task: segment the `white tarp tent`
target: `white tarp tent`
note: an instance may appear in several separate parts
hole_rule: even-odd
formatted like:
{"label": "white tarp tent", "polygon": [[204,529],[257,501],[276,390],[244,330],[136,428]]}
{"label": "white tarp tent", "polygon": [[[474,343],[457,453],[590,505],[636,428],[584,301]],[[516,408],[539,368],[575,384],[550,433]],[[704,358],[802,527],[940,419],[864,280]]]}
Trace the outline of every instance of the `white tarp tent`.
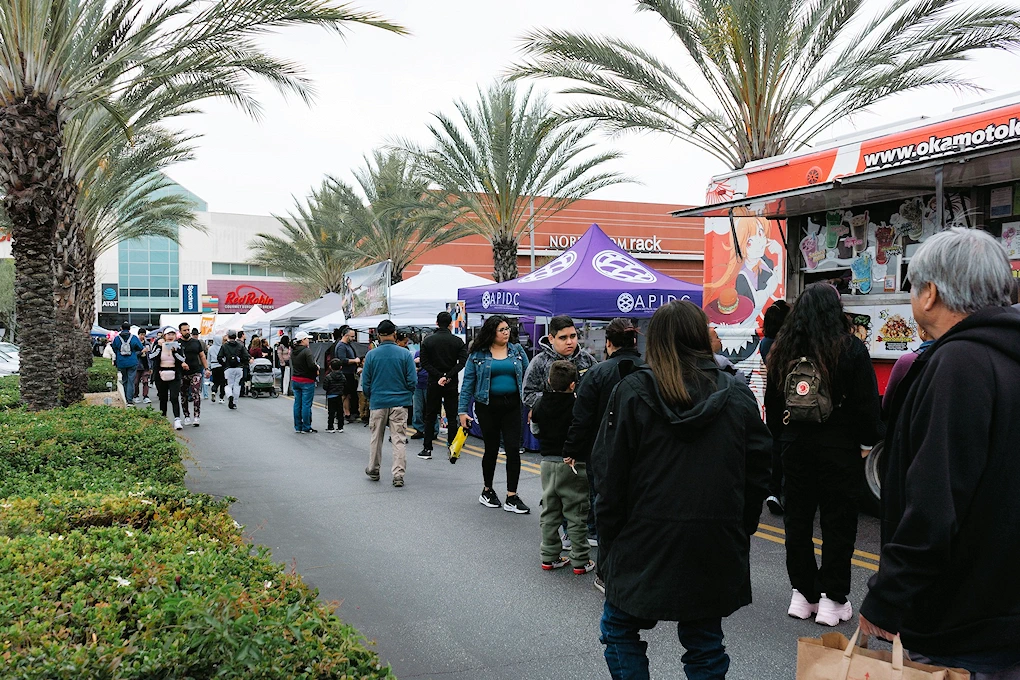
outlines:
{"label": "white tarp tent", "polygon": [[214,323],[213,332],[213,336],[221,336],[227,333],[231,330],[241,330],[240,324],[241,314],[235,313],[231,315],[217,315]]}
{"label": "white tarp tent", "polygon": [[339,293],[329,293],[316,300],[293,310],[288,314],[273,320],[272,324],[273,328],[295,328],[300,325],[324,317],[342,309],[343,298]]}
{"label": "white tarp tent", "polygon": [[376,315],[351,319],[347,323],[352,329],[360,331],[365,331],[376,328],[381,321],[385,319],[390,319],[398,328],[403,327],[421,327],[426,328],[435,326],[436,320],[435,315],[429,316],[423,316],[419,315],[415,316],[399,317],[392,315]]}
{"label": "white tarp tent", "polygon": [[253,321],[246,322],[242,329],[248,332],[255,332],[262,336],[269,335],[271,325],[279,326],[273,323],[276,319],[287,316],[291,312],[303,306],[305,303],[294,301],[283,306],[265,313],[265,316]]}
{"label": "white tarp tent", "polygon": [[268,314],[257,304],[252,306],[249,310],[242,315],[238,321],[239,327],[233,330],[243,330],[246,325],[260,322]]}
{"label": "white tarp tent", "polygon": [[[446,309],[446,303],[458,301],[458,289],[490,284],[493,280],[468,273],[459,267],[444,265],[425,265],[419,274],[393,285],[390,290],[390,318],[398,325],[434,325],[436,314]],[[431,318],[429,324],[398,323],[411,318]]]}
{"label": "white tarp tent", "polygon": [[303,324],[298,327],[299,330],[311,333],[328,333],[347,324],[347,320],[342,309],[320,318]]}

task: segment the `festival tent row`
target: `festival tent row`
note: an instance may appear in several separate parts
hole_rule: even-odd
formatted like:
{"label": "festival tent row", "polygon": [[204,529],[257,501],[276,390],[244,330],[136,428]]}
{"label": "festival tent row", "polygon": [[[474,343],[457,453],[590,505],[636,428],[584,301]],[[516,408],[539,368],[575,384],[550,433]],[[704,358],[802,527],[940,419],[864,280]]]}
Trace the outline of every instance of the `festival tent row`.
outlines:
{"label": "festival tent row", "polygon": [[461,288],[458,299],[466,301],[467,312],[521,316],[551,317],[560,314],[567,314],[580,319],[608,319],[620,316],[650,318],[657,308],[674,300],[688,300],[700,307],[703,287],[667,276],[648,267],[624,251],[594,223],[576,243],[554,260],[535,271],[511,281]]}
{"label": "festival tent row", "polygon": [[247,322],[243,325],[242,329],[250,334],[257,334],[264,337],[270,335],[272,326],[280,327],[276,320],[280,318],[285,317],[295,310],[307,304],[299,301],[294,301],[265,313],[265,315],[254,321]]}

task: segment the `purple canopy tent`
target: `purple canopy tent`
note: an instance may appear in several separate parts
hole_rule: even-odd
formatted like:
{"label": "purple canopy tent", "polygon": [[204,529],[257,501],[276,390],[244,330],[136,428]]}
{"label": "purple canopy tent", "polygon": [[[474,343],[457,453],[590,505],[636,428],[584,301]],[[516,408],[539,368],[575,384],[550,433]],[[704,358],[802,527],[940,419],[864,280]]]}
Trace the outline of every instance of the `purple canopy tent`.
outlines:
{"label": "purple canopy tent", "polygon": [[608,319],[620,316],[643,318],[651,317],[657,308],[674,300],[688,300],[701,307],[703,287],[675,279],[649,268],[624,251],[594,223],[577,242],[553,261],[522,277],[506,282],[459,289],[459,298],[465,301],[469,313],[543,316],[548,317],[564,314],[587,319]]}

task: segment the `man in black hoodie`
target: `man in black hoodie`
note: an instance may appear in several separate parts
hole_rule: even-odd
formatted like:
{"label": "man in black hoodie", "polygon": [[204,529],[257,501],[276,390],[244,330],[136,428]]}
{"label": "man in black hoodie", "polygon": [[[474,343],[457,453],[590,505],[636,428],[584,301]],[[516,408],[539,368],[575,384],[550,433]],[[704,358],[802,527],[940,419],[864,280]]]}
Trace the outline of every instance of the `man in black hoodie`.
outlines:
{"label": "man in black hoodie", "polygon": [[906,648],[938,664],[970,670],[975,678],[1003,680],[1020,678],[1020,593],[1015,572],[1020,561],[1020,420],[1014,412],[1020,400],[1020,314],[1010,308],[1011,268],[1003,249],[990,235],[978,229],[955,228],[931,237],[914,255],[908,269],[914,318],[937,342],[919,356],[891,396],[890,431],[886,441],[882,502],[883,518],[881,564],[859,613],[863,632],[888,637],[899,633]]}

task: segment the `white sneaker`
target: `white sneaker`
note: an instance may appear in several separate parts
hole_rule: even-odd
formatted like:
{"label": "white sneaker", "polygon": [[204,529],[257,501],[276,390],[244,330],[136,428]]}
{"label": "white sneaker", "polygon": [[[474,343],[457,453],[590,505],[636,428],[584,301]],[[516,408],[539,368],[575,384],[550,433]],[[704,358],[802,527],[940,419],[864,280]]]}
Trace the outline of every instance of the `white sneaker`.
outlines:
{"label": "white sneaker", "polygon": [[174,422],[174,429],[177,430],[181,430],[183,429],[181,421],[181,419],[177,418]]}
{"label": "white sneaker", "polygon": [[823,593],[819,603],[815,623],[832,627],[837,625],[842,622],[849,621],[852,616],[852,604],[848,601],[842,604],[836,602],[830,599]]}
{"label": "white sneaker", "polygon": [[809,603],[803,595],[797,590],[793,588],[788,614],[791,617],[803,620],[807,620],[813,615],[817,614],[819,610],[819,605]]}
{"label": "white sneaker", "polygon": [[192,418],[189,416],[185,416],[184,420],[183,421],[184,425],[191,425],[192,423]]}
{"label": "white sneaker", "polygon": [[141,398],[137,396],[136,395],[133,399],[133,403],[137,404],[141,402]]}
{"label": "white sneaker", "polygon": [[151,404],[151,399],[147,397],[145,397],[143,401],[146,404]]}
{"label": "white sneaker", "polygon": [[200,426],[200,420],[198,416],[195,416],[192,422],[193,426],[198,427]]}

